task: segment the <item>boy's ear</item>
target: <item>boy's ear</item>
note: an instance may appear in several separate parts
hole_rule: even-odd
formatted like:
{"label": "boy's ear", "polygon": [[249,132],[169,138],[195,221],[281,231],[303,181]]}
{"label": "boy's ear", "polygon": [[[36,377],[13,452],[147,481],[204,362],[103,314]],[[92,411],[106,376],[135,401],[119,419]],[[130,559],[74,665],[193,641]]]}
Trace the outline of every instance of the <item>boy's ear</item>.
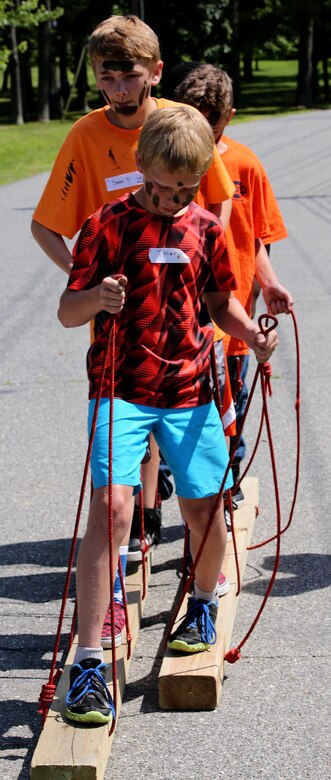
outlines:
{"label": "boy's ear", "polygon": [[157,86],[159,83],[161,79],[163,67],[163,62],[159,61],[155,66],[154,68],[151,82],[151,86]]}
{"label": "boy's ear", "polygon": [[237,109],[233,108],[229,111],[226,123],[227,126],[231,121],[231,119],[235,116],[236,112],[236,110]]}
{"label": "boy's ear", "polygon": [[137,150],[135,152],[135,156],[137,169],[139,172],[143,174],[144,173],[141,162],[141,158]]}

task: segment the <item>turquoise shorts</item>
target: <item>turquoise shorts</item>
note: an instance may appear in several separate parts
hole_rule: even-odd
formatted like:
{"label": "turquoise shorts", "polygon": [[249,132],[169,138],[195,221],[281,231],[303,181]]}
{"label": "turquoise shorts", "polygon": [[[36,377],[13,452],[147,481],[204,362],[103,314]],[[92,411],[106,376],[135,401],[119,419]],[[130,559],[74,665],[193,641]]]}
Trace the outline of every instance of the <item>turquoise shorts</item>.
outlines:
{"label": "turquoise shorts", "polygon": [[[138,493],[141,487],[140,476],[141,462],[145,454],[148,441],[148,435],[152,432],[165,460],[173,474],[177,495],[186,498],[201,498],[218,494],[229,459],[221,420],[214,402],[199,407],[168,409],[149,407],[115,399],[113,417],[113,449],[112,484],[128,485],[133,487],[133,493]],[[101,398],[91,458],[91,466],[93,485],[97,488],[107,485],[109,480],[108,454],[109,446],[109,399]],[[89,402],[88,431],[90,435],[95,405],[95,398]],[[231,469],[223,489],[229,489],[233,485]]]}

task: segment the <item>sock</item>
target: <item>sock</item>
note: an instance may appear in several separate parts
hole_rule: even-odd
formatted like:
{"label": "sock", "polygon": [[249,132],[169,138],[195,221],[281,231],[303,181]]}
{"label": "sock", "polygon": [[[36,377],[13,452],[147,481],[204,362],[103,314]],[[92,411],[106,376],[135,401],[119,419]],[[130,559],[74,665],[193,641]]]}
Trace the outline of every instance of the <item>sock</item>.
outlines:
{"label": "sock", "polygon": [[74,659],[74,663],[79,663],[84,660],[89,658],[93,658],[98,660],[102,663],[104,661],[103,648],[102,647],[96,648],[91,648],[87,647],[77,646]]}
{"label": "sock", "polygon": [[[117,571],[114,586],[114,599],[118,602],[123,604],[123,597],[119,572],[118,568]],[[120,557],[121,561],[124,584],[125,586],[126,565],[127,561],[128,545],[124,545],[120,547]]]}
{"label": "sock", "polygon": [[218,589],[216,584],[216,588],[213,591],[209,592],[204,591],[199,588],[198,587],[196,583],[194,585],[194,592],[193,594],[196,599],[201,599],[205,601],[213,601],[217,603],[218,605]]}

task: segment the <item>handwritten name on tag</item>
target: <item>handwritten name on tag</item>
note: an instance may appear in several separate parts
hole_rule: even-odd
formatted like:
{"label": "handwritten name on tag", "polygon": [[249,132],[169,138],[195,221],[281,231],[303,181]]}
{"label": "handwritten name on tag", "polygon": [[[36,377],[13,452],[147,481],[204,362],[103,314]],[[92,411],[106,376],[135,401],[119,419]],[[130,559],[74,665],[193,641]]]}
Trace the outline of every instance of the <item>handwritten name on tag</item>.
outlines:
{"label": "handwritten name on tag", "polygon": [[143,183],[143,175],[137,171],[116,176],[109,177],[105,179],[106,187],[107,191],[109,192],[121,189],[126,189],[140,185]]}
{"label": "handwritten name on tag", "polygon": [[149,258],[152,263],[190,263],[190,259],[182,250],[174,248],[149,248]]}

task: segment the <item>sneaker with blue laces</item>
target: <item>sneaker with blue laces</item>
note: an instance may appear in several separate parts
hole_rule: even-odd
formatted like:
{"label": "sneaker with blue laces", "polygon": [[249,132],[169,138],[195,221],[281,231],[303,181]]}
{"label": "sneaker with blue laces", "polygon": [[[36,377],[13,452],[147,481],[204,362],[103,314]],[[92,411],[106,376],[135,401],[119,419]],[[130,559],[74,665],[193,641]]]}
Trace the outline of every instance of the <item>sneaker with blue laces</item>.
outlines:
{"label": "sneaker with blue laces", "polygon": [[187,612],[180,625],[170,637],[167,644],[168,648],[174,650],[186,653],[196,653],[206,650],[216,642],[217,636],[215,627],[217,616],[218,604],[213,601],[207,601],[190,596],[188,600],[188,605]]}
{"label": "sneaker with blue laces", "polygon": [[107,723],[115,717],[115,710],[112,698],[106,684],[105,676],[106,664],[94,658],[87,658],[73,665],[70,672],[70,689],[66,697],[66,705],[64,713],[68,719],[85,723],[93,723],[98,724]]}

